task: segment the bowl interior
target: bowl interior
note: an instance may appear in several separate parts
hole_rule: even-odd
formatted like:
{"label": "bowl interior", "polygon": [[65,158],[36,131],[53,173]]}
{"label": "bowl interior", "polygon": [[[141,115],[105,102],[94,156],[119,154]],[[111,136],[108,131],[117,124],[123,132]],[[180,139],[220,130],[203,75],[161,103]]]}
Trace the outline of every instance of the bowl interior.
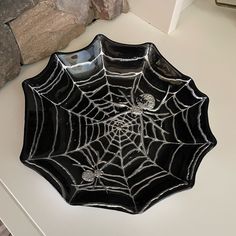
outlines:
{"label": "bowl interior", "polygon": [[104,207],[135,213],[143,212],[156,202],[174,192],[193,186],[195,177],[196,171],[203,157],[216,143],[209,127],[207,115],[208,101],[207,96],[199,91],[192,80],[175,69],[170,63],[166,61],[153,44],[129,45],[114,42],[99,34],[90,45],[83,49],[72,53],[58,53],[52,56],[48,65],[38,76],[23,83],[26,99],[26,116],[24,145],[21,156],[23,162],[47,178],[70,204]]}

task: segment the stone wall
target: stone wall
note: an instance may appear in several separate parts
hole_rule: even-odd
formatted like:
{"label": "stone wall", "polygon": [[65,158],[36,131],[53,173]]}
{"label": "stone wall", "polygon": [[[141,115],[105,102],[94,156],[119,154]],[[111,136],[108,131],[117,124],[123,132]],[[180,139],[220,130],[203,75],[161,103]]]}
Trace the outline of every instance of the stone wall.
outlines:
{"label": "stone wall", "polygon": [[1,221],[0,219],[0,236],[12,236],[8,230],[5,226]]}
{"label": "stone wall", "polygon": [[0,0],[0,88],[8,81],[16,77],[19,73],[22,64],[30,64],[38,61],[67,46],[70,41],[78,36],[85,31],[86,26],[97,19],[112,20],[123,12],[128,12],[129,8],[127,0],[19,0]]}

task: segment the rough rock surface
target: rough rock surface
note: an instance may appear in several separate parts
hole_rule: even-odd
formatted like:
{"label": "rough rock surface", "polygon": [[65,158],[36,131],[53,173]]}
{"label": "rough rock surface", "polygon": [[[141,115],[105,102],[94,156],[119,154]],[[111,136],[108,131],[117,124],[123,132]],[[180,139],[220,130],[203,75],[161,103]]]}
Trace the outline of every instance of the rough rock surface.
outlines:
{"label": "rough rock surface", "polygon": [[94,11],[93,9],[91,0],[56,0],[56,4],[58,9],[75,15],[77,17],[78,21],[85,25],[90,24],[93,20],[95,16],[94,15]]}
{"label": "rough rock surface", "polygon": [[119,15],[123,12],[127,12],[129,8],[129,6],[127,0],[92,0],[92,3],[94,7],[95,11],[95,17],[98,18],[102,19],[109,20],[113,19]]}
{"label": "rough rock surface", "polygon": [[14,38],[14,36],[8,26],[4,24],[0,25],[0,88],[8,81],[14,78],[19,74],[20,70],[20,54],[19,49]]}
{"label": "rough rock surface", "polygon": [[3,236],[12,236],[12,234],[10,234],[10,233],[3,223],[2,222],[1,220],[0,222],[0,235]]}
{"label": "rough rock surface", "polygon": [[57,5],[57,9],[76,15],[79,21],[87,25],[93,21],[93,19],[104,19],[109,20],[114,18],[121,14],[122,12],[127,13],[129,10],[129,5],[127,0],[55,0]]}
{"label": "rough rock surface", "polygon": [[38,0],[0,0],[0,22],[4,23],[8,22],[13,19],[20,15],[23,12],[28,9],[33,7],[34,6],[38,3]]}
{"label": "rough rock surface", "polygon": [[54,52],[67,46],[68,43],[73,39],[79,36],[84,30],[85,26],[80,24],[75,16],[71,14],[63,12],[57,9],[55,4],[53,0],[42,1],[37,5],[33,8],[25,12],[16,19],[10,22],[10,26],[14,34],[20,49],[22,62],[24,64],[29,64],[37,61],[48,56]]}

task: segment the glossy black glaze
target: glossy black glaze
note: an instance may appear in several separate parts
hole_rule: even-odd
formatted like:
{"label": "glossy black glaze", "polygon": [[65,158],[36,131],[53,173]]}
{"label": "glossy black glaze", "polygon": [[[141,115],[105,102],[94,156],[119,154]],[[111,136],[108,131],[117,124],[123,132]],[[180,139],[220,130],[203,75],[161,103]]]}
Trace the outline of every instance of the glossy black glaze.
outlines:
{"label": "glossy black glaze", "polygon": [[59,192],[67,202],[73,205],[95,206],[119,210],[135,214],[143,212],[159,200],[173,193],[193,186],[197,169],[203,157],[210,149],[216,145],[216,141],[209,127],[207,114],[208,104],[208,97],[197,89],[192,79],[182,74],[166,61],[153,44],[147,43],[140,45],[127,45],[114,42],[102,35],[98,35],[89,46],[81,50],[70,53],[57,53],[52,55],[46,68],[38,75],[23,82],[26,103],[24,144],[20,159],[26,165],[43,175]]}

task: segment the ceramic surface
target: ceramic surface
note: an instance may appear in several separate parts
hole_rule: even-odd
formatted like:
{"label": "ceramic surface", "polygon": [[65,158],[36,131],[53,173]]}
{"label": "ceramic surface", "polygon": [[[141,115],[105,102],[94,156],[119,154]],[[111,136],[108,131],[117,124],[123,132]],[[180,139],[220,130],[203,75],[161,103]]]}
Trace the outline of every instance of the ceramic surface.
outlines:
{"label": "ceramic surface", "polygon": [[101,207],[119,210],[135,214],[143,212],[159,200],[173,193],[193,186],[197,169],[204,155],[215,146],[216,141],[209,127],[207,112],[208,106],[208,97],[197,89],[192,79],[184,75],[167,62],[152,43],[147,43],[139,45],[127,45],[114,42],[102,35],[98,35],[89,46],[79,51],[68,53],[57,53],[52,55],[46,68],[38,75],[23,82],[26,102],[24,143],[20,159],[26,165],[43,175],[58,191],[67,202],[73,205],[80,205]]}

